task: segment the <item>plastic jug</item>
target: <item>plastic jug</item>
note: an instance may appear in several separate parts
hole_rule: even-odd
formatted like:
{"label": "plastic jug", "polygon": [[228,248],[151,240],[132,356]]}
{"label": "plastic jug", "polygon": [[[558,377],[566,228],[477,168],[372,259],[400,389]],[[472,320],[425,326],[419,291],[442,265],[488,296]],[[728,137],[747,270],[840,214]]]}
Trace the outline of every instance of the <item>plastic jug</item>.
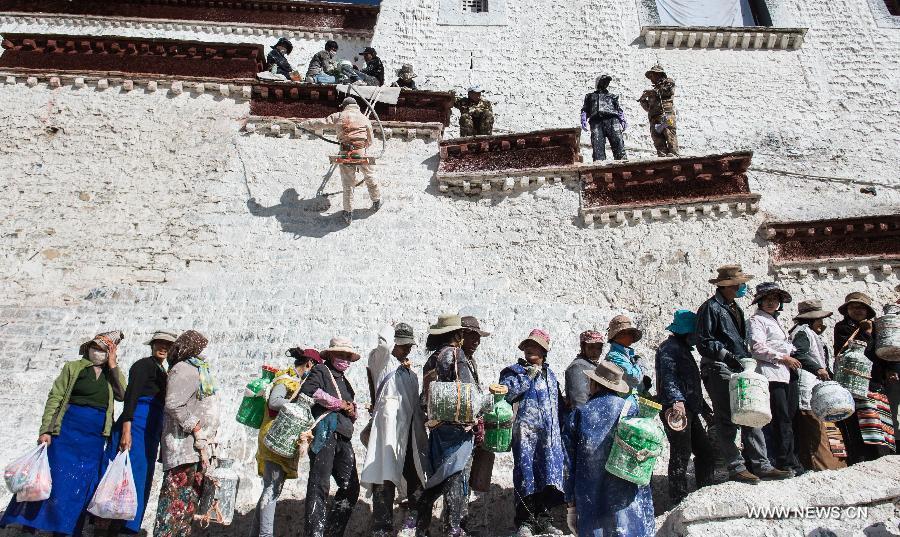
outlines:
{"label": "plastic jug", "polygon": [[656,419],[662,407],[658,403],[639,397],[639,417],[620,418],[615,432],[613,445],[605,467],[608,472],[620,478],[640,486],[644,486],[650,483],[656,461],[662,450],[665,434],[660,422]]}
{"label": "plastic jug", "polygon": [[896,304],[889,304],[884,306],[884,315],[876,319],[874,323],[874,332],[876,337],[875,354],[880,358],[887,361],[896,362],[900,362],[900,305]]}
{"label": "plastic jug", "polygon": [[261,377],[250,382],[246,387],[243,399],[240,405],[236,416],[236,420],[241,423],[255,429],[259,429],[262,423],[264,415],[266,411],[266,389],[274,379],[278,368],[270,366],[263,366]]}
{"label": "plastic jug", "polygon": [[483,444],[484,449],[494,452],[508,452],[511,448],[512,425],[513,411],[512,406],[507,402],[505,397],[508,391],[506,385],[494,384],[489,387],[494,399],[492,409],[484,415],[485,436]]}
{"label": "plastic jug", "polygon": [[847,349],[837,357],[834,380],[849,391],[855,399],[866,399],[869,391],[869,384],[873,364],[865,355],[866,343],[858,340],[850,340]]}
{"label": "plastic jug", "polygon": [[744,358],[740,361],[745,370],[731,375],[729,382],[729,390],[732,422],[738,425],[756,428],[761,427],[769,423],[772,418],[770,404],[769,383],[767,378],[761,374],[755,372],[756,360],[751,358]]}
{"label": "plastic jug", "polygon": [[834,381],[823,381],[815,386],[812,391],[811,408],[814,415],[823,421],[834,422],[840,421],[845,419],[852,415],[855,410],[855,403],[852,394],[838,383]]}
{"label": "plastic jug", "polygon": [[234,468],[232,459],[223,458],[218,460],[217,466],[209,470],[204,477],[203,490],[198,509],[199,515],[194,515],[200,518],[202,522],[214,522],[225,525],[230,525],[234,517],[237,495],[240,479]]}
{"label": "plastic jug", "polygon": [[304,394],[299,394],[297,402],[287,404],[281,409],[265,436],[264,441],[265,446],[274,453],[283,457],[290,458],[297,454],[298,440],[301,434],[311,429],[315,423],[315,419],[312,414],[313,399]]}

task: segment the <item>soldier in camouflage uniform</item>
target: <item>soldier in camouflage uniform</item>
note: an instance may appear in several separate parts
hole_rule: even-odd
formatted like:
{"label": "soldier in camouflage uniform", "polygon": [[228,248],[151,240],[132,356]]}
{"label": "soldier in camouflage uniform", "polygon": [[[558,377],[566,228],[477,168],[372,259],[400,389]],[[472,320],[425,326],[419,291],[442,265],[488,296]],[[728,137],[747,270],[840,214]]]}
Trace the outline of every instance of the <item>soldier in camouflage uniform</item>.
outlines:
{"label": "soldier in camouflage uniform", "polygon": [[653,84],[652,88],[644,91],[639,101],[644,110],[648,112],[651,138],[659,156],[679,156],[679,151],[676,130],[676,114],[673,102],[675,82],[667,76],[662,67],[658,63],[644,74]]}
{"label": "soldier in camouflage uniform", "polygon": [[456,98],[453,106],[461,111],[461,116],[459,121],[460,125],[460,136],[465,137],[480,135],[492,135],[494,119],[491,103],[482,98],[482,88],[477,85],[469,88],[467,98]]}
{"label": "soldier in camouflage uniform", "polygon": [[615,160],[627,159],[624,145],[623,132],[626,127],[623,111],[619,105],[618,96],[610,93],[607,89],[612,79],[609,75],[600,75],[595,82],[595,91],[586,95],[581,113],[581,121],[582,129],[590,132],[594,161],[601,161],[606,160],[605,144],[608,138]]}

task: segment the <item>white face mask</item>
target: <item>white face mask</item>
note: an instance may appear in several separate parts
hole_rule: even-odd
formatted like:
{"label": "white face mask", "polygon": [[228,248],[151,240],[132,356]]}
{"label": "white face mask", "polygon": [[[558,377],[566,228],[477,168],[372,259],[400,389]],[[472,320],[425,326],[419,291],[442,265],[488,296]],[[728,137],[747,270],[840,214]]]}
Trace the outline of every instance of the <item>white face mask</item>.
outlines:
{"label": "white face mask", "polygon": [[92,347],[88,349],[88,354],[87,358],[93,365],[98,366],[102,365],[107,362],[107,352],[97,348]]}

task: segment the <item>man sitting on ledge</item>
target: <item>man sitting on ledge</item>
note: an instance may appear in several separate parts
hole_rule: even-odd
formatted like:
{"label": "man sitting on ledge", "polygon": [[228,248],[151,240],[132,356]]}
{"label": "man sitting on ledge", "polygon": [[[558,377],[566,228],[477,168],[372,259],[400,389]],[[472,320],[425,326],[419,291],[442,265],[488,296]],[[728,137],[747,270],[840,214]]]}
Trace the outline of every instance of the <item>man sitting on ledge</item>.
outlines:
{"label": "man sitting on ledge", "polygon": [[466,137],[480,135],[491,135],[493,129],[494,117],[491,103],[482,98],[482,89],[480,85],[474,85],[469,88],[467,97],[463,98],[459,98],[455,100],[453,106],[461,111],[460,122],[460,137]]}
{"label": "man sitting on ledge", "polygon": [[266,69],[273,74],[282,76],[289,81],[292,77],[292,73],[296,72],[287,59],[291,52],[293,47],[291,42],[282,36],[272,48],[267,57],[266,65]]}
{"label": "man sitting on ledge", "polygon": [[326,42],[324,49],[314,55],[309,64],[306,76],[306,81],[310,83],[327,84],[332,84],[336,83],[336,79],[335,75],[338,70],[338,66],[335,60],[335,57],[339,48],[337,42],[330,40]]}

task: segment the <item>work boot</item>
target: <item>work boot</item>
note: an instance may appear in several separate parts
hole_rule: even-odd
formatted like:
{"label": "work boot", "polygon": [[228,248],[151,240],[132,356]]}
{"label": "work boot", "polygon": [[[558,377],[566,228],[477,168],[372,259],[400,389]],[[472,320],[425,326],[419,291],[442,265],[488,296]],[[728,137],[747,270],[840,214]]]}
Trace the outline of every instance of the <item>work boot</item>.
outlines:
{"label": "work boot", "polygon": [[346,225],[350,225],[352,222],[352,211],[343,211],[343,219]]}
{"label": "work boot", "polygon": [[760,478],[752,473],[746,470],[741,471],[730,475],[729,480],[741,483],[750,484],[759,484]]}
{"label": "work boot", "polygon": [[527,523],[523,523],[517,530],[516,537],[534,537],[535,534],[531,525]]}
{"label": "work boot", "polygon": [[759,478],[765,480],[778,480],[787,479],[793,477],[793,472],[789,470],[780,470],[776,468],[770,468],[772,469],[757,472]]}
{"label": "work boot", "polygon": [[372,202],[372,204],[371,208],[372,212],[377,212],[381,207],[382,203],[380,199]]}

